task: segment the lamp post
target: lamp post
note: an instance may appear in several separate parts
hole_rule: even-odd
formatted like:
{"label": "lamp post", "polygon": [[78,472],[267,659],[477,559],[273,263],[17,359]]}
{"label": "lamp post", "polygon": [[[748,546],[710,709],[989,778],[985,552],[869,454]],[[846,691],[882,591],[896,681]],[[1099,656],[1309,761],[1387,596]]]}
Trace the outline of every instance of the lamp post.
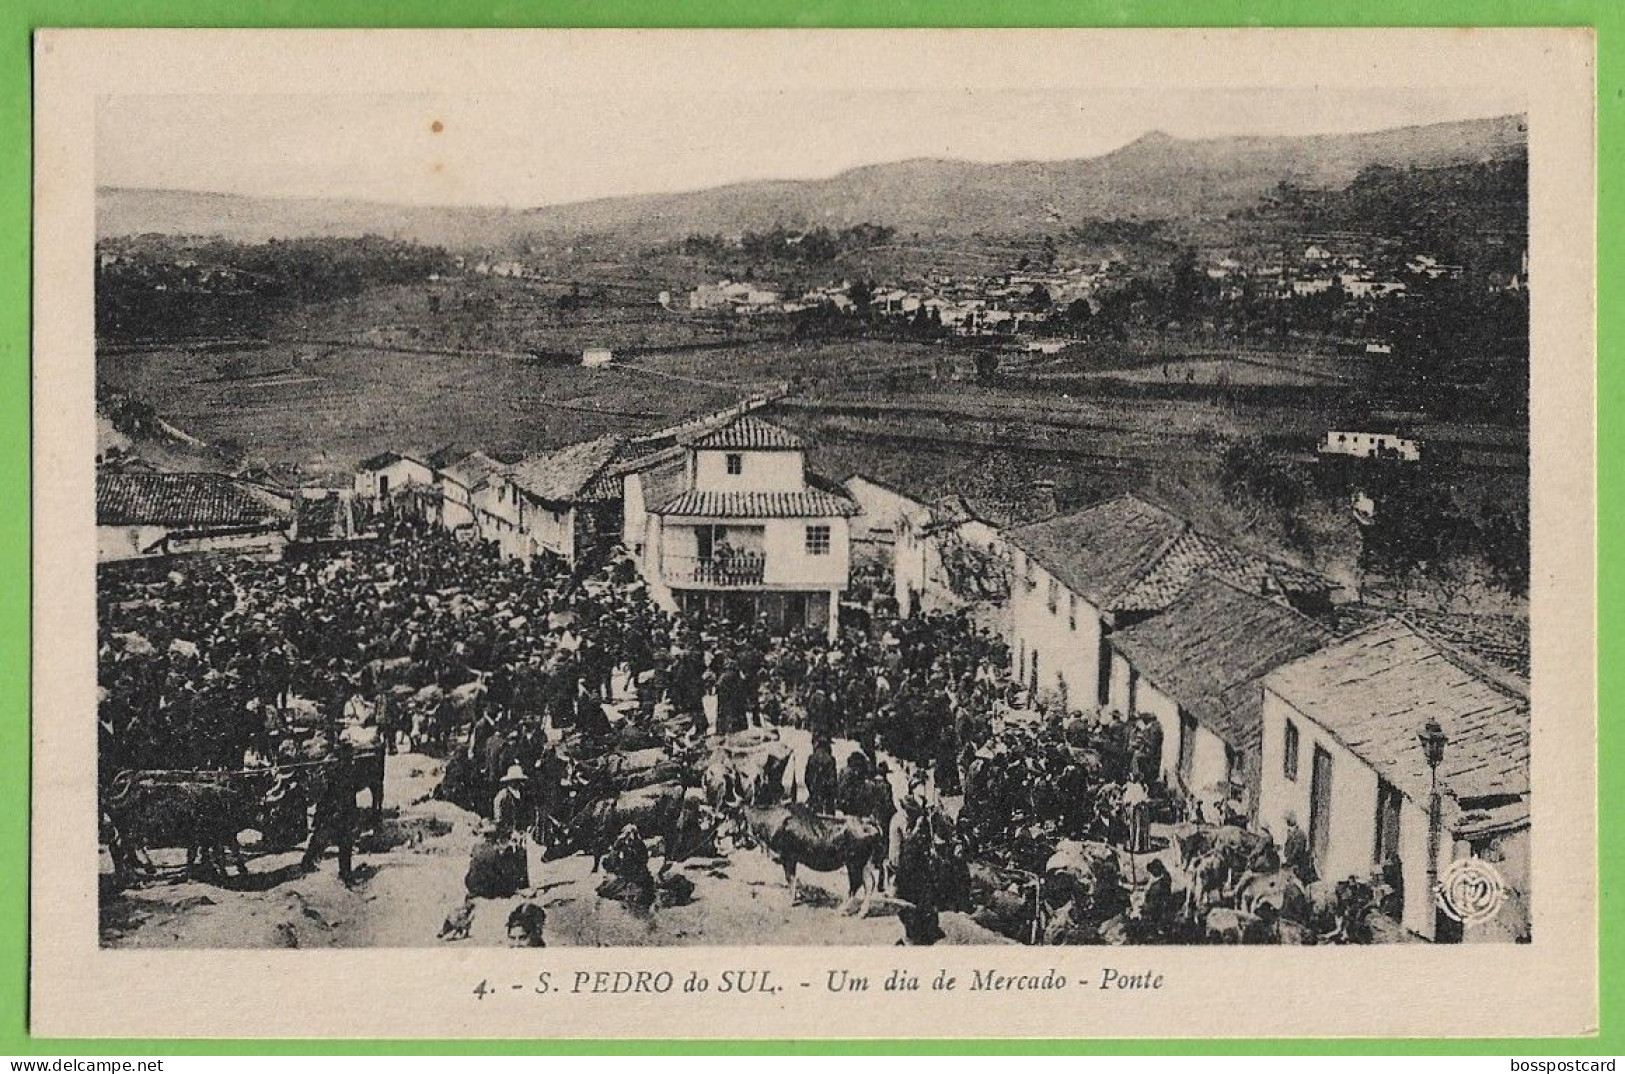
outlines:
{"label": "lamp post", "polygon": [[1423,749],[1430,771],[1427,889],[1430,907],[1436,904],[1439,872],[1439,840],[1441,821],[1441,800],[1438,784],[1438,768],[1443,758],[1448,739],[1437,720],[1430,718],[1418,734],[1418,741]]}

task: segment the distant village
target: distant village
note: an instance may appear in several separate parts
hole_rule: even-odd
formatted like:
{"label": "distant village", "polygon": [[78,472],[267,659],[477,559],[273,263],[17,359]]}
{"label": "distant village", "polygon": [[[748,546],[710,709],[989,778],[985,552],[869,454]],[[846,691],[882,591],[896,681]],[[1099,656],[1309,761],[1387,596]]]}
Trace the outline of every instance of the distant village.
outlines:
{"label": "distant village", "polygon": [[[1100,296],[1130,281],[1136,267],[1123,258],[1106,258],[1090,264],[1042,272],[1022,270],[965,278],[940,273],[918,283],[837,281],[793,294],[771,281],[722,279],[700,284],[681,296],[663,290],[657,299],[663,307],[701,311],[722,311],[745,317],[776,313],[792,315],[822,308],[849,315],[863,310],[884,318],[928,318],[953,334],[964,336],[1008,334],[1041,326],[1079,301],[1098,311]],[[1426,251],[1367,253],[1364,237],[1360,241],[1312,240],[1299,249],[1213,248],[1200,251],[1196,264],[1219,301],[1238,303],[1248,299],[1272,302],[1326,296],[1348,302],[1374,303],[1405,298],[1420,283],[1464,278],[1463,265],[1445,263]],[[536,274],[521,260],[459,260],[459,267],[476,275],[522,279]],[[1527,288],[1528,254],[1523,250],[1517,271],[1487,273],[1483,282],[1490,291],[1519,291]]]}

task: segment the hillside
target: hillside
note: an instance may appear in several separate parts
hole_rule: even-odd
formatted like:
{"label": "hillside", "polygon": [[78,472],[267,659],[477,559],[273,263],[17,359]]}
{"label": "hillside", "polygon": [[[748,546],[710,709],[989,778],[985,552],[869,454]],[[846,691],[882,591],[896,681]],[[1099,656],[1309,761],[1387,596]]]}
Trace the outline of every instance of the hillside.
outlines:
{"label": "hillside", "polygon": [[248,242],[280,237],[376,234],[454,247],[489,247],[590,237],[637,244],[668,241],[688,235],[822,224],[839,228],[870,221],[925,235],[1022,234],[1099,219],[1183,219],[1220,216],[1252,207],[1284,181],[1305,188],[1341,187],[1369,167],[1434,167],[1518,157],[1525,151],[1522,117],[1508,116],[1349,135],[1183,139],[1156,132],[1100,157],[1054,162],[977,163],[946,160],[915,160],[861,167],[821,180],[752,182],[693,192],[606,199],[526,210],[459,207],[413,207],[313,198],[282,199],[112,188],[98,190],[98,232],[101,238],[144,233],[215,234]]}

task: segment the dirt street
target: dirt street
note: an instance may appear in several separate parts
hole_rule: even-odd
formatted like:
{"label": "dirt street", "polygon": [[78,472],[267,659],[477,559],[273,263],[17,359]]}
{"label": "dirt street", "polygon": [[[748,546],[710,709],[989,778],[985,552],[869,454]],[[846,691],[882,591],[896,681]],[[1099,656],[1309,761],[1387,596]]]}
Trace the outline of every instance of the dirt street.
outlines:
{"label": "dirt street", "polygon": [[[363,838],[356,855],[358,881],[349,889],[340,882],[331,852],[314,875],[300,875],[298,850],[266,855],[251,854],[251,875],[222,882],[172,878],[153,879],[102,899],[101,940],[104,946],[124,948],[416,947],[437,945],[443,919],[461,904],[477,817],[429,795],[439,779],[440,761],[424,755],[391,756],[386,771],[386,817],[381,831]],[[512,905],[531,897],[547,908],[546,942],[551,946],[739,945],[891,945],[903,938],[894,903],[877,896],[863,909],[844,911],[845,874],[801,871],[801,899],[792,908],[782,869],[764,851],[735,849],[727,857],[692,860],[674,867],[696,884],[693,901],[640,914],[594,893],[604,875],[591,873],[591,858],[581,855],[544,863],[537,848],[530,846],[530,889],[511,899],[477,900],[467,945],[508,945],[504,927]],[[957,913],[944,913],[945,943],[1007,943]],[[184,856],[174,851],[156,853],[158,862],[179,865]],[[799,767],[808,745],[790,731]],[[111,867],[103,855],[103,884],[111,886]]]}

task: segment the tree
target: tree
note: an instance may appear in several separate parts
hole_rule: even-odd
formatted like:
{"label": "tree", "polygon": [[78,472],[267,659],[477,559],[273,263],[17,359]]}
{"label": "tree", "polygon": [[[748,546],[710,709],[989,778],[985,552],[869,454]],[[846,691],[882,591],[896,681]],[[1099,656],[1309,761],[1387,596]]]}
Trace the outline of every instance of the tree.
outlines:
{"label": "tree", "polygon": [[1481,528],[1483,553],[1492,582],[1513,595],[1526,596],[1529,588],[1530,560],[1530,540],[1529,519],[1526,511],[1510,510],[1490,516]]}
{"label": "tree", "polygon": [[848,296],[854,306],[854,312],[859,316],[865,318],[869,316],[874,294],[874,288],[871,282],[860,280],[851,284],[848,292]]}
{"label": "tree", "polygon": [[1074,300],[1065,307],[1061,314],[1061,319],[1068,325],[1077,330],[1085,330],[1094,318],[1094,311],[1087,299],[1079,298]]}

